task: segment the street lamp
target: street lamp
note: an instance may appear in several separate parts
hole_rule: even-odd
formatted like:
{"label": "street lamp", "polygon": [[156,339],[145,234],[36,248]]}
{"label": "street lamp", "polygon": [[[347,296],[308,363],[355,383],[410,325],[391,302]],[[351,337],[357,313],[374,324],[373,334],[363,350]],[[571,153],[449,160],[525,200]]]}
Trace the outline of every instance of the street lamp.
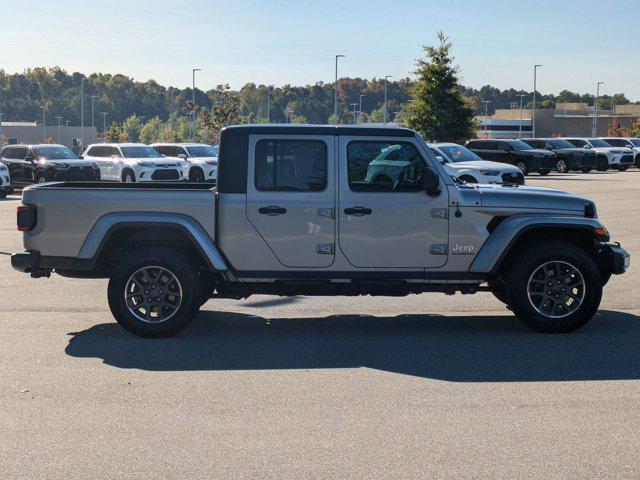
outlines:
{"label": "street lamp", "polygon": [[270,93],[271,89],[275,86],[271,85],[268,85],[267,88],[267,123],[270,123]]}
{"label": "street lamp", "polygon": [[519,132],[518,137],[520,140],[522,133],[522,123],[523,103],[523,98],[527,95],[523,94],[518,94],[520,95],[515,95],[520,98],[520,113]]}
{"label": "street lamp", "polygon": [[340,54],[339,54],[335,56],[335,74],[334,97],[334,123],[338,123],[337,120],[338,110],[337,106],[338,94],[338,59],[346,57],[346,55]]}
{"label": "street lamp", "polygon": [[47,142],[46,141],[46,108],[44,96],[42,96],[42,104],[41,108],[43,113],[43,143]]}
{"label": "street lamp", "polygon": [[595,137],[597,136],[597,127],[598,111],[599,97],[599,93],[600,85],[604,84],[604,82],[600,81],[601,82],[597,82],[597,89],[595,102],[594,107],[594,113],[592,129],[592,136]]}
{"label": "street lamp", "polygon": [[91,98],[91,122],[92,128],[92,142],[96,143],[95,142],[96,138],[95,139],[95,135],[94,110],[94,100],[99,97],[95,95],[92,95]]}
{"label": "street lamp", "polygon": [[144,126],[144,119],[147,117],[145,116],[140,116],[141,122],[141,126]]}
{"label": "street lamp", "polygon": [[358,103],[352,103],[349,105],[353,107],[353,123],[355,126],[356,122],[356,108],[358,105]]}
{"label": "street lamp", "polygon": [[101,112],[101,114],[103,117],[103,136],[105,135],[106,131],[106,117],[108,113],[109,112]]}
{"label": "street lamp", "polygon": [[65,123],[65,127],[69,127],[69,125],[70,121],[68,120],[66,120]]}
{"label": "street lamp", "polygon": [[365,94],[360,94],[359,99],[359,113],[358,118],[361,119],[362,109],[362,98],[368,96]]}
{"label": "street lamp", "polygon": [[483,101],[483,102],[485,106],[485,119],[484,126],[485,138],[487,138],[487,133],[488,115],[488,106],[491,101]]}
{"label": "street lamp", "polygon": [[533,93],[532,116],[532,138],[536,138],[535,116],[536,102],[537,77],[537,69],[538,67],[542,67],[543,66],[539,64],[535,64],[537,65],[534,65],[534,84]]}
{"label": "street lamp", "polygon": [[387,122],[387,87],[388,79],[393,77],[390,75],[388,75],[384,77],[384,96],[383,117],[383,122],[386,126]]}
{"label": "street lamp", "polygon": [[193,68],[192,71],[192,96],[193,110],[192,114],[193,116],[192,135],[192,139],[195,139],[196,127],[196,114],[195,107],[196,109],[195,87],[195,73],[203,70],[199,68]]}
{"label": "street lamp", "polygon": [[85,77],[83,76],[81,80],[80,98],[81,108],[81,118],[80,145],[80,149],[82,150],[84,146],[84,87]]}
{"label": "street lamp", "polygon": [[54,117],[58,120],[58,143],[61,144],[62,144],[61,139],[61,122],[62,118],[63,117],[59,116]]}

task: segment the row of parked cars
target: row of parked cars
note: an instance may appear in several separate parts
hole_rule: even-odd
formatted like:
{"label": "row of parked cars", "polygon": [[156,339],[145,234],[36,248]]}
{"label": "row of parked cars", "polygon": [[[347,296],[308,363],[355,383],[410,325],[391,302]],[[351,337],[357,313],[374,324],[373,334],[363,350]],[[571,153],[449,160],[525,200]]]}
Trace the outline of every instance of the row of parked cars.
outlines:
{"label": "row of parked cars", "polygon": [[104,143],[89,145],[83,154],[78,156],[65,146],[50,144],[14,145],[4,147],[0,152],[0,195],[5,196],[12,192],[12,184],[45,183],[51,181],[114,181],[127,182],[172,181],[212,182],[216,180],[217,166],[217,148],[211,145],[194,143],[161,143],[149,145],[134,143]]}

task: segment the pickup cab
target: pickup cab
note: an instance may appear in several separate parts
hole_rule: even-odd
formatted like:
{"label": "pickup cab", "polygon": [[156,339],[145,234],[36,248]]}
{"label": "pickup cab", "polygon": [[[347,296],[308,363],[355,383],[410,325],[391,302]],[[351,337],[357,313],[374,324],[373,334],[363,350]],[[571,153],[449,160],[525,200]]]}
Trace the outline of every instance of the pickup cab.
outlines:
{"label": "pickup cab", "polygon": [[[491,292],[511,309],[518,318],[537,331],[564,332],[575,330],[594,317],[610,275],[623,273],[629,267],[630,255],[617,244],[609,243],[609,233],[599,220],[592,201],[563,191],[536,187],[496,185],[473,185],[454,180],[419,134],[409,129],[380,127],[266,125],[244,125],[225,128],[221,133],[217,186],[186,183],[163,184],[53,183],[25,188],[18,211],[17,228],[23,232],[25,251],[12,255],[12,267],[35,277],[46,277],[53,273],[75,278],[109,278],[107,297],[112,314],[123,327],[136,335],[155,337],[172,335],[185,328],[206,300],[220,298],[244,299],[254,294],[281,295],[369,295],[400,296],[427,292],[460,293]],[[396,157],[400,167],[386,181],[375,180],[382,154],[386,165]]]}

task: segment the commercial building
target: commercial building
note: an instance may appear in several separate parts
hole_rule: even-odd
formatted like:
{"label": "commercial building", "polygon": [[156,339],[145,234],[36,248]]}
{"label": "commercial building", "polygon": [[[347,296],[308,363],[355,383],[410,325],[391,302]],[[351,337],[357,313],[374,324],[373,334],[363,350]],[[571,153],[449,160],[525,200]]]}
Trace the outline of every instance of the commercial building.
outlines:
{"label": "commercial building", "polygon": [[[593,133],[594,109],[586,104],[580,103],[558,103],[554,109],[536,109],[535,116],[535,136],[540,137],[574,136],[591,137]],[[479,127],[477,134],[479,138],[532,138],[533,132],[532,109],[499,109],[495,113],[487,118],[481,115],[477,117]],[[631,128],[635,122],[640,121],[640,105],[618,105],[612,110],[602,110],[598,111],[596,136],[607,136],[610,129],[615,126],[619,126],[625,129]]]}
{"label": "commercial building", "polygon": [[42,143],[47,140],[67,146],[77,152],[84,146],[98,140],[97,135],[97,128],[88,126],[83,127],[61,125],[61,127],[48,125],[43,129],[43,126],[33,122],[2,122],[0,125],[0,145],[4,144],[33,143]]}

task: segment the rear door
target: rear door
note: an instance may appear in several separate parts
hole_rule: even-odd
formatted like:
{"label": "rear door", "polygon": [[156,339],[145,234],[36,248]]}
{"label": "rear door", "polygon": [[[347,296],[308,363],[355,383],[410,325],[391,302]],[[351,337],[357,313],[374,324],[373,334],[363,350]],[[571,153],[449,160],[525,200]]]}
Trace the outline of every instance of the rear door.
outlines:
{"label": "rear door", "polygon": [[249,135],[249,153],[246,216],[284,268],[322,268],[333,265],[335,254],[335,136],[325,136]]}
{"label": "rear door", "polygon": [[22,182],[26,182],[25,171],[27,149],[22,147],[11,147],[4,158],[9,169],[12,181]]}
{"label": "rear door", "polygon": [[442,267],[447,261],[448,227],[448,191],[445,185],[438,196],[430,197],[421,186],[424,168],[430,163],[421,147],[413,138],[383,137],[355,137],[341,136],[339,142],[339,199],[337,213],[339,221],[339,247],[352,266],[360,268],[406,269],[415,270]]}

